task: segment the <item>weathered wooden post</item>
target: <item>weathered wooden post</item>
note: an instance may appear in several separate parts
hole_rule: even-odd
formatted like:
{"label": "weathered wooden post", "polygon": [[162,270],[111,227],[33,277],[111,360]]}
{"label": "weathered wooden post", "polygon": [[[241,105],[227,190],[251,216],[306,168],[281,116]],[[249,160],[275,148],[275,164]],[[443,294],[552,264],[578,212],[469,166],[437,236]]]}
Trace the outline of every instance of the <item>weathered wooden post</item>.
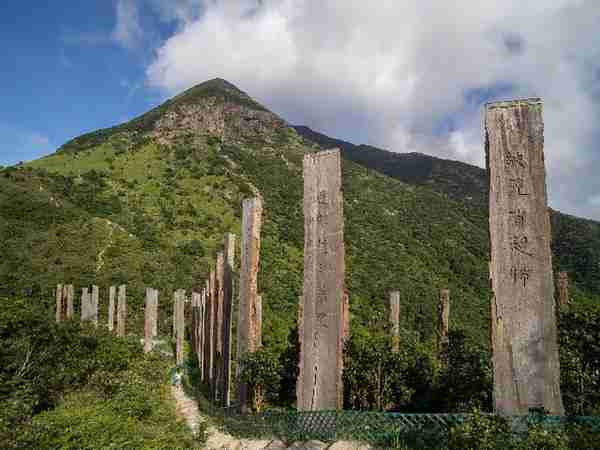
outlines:
{"label": "weathered wooden post", "polygon": [[441,289],[439,294],[438,311],[437,346],[439,353],[447,349],[449,341],[449,325],[450,303],[450,293],[449,289]]}
{"label": "weathered wooden post", "polygon": [[185,290],[177,290],[174,294],[174,308],[175,306],[174,314],[176,326],[175,330],[176,348],[176,364],[179,365],[183,364],[184,358],[184,352],[185,322]]}
{"label": "weathered wooden post", "polygon": [[390,294],[390,315],[389,320],[391,329],[392,341],[392,353],[399,353],[400,343],[399,339],[400,321],[400,291],[391,291]]}
{"label": "weathered wooden post", "polygon": [[83,322],[89,320],[91,315],[91,310],[90,303],[91,301],[88,287],[84,287],[82,290],[80,305],[81,310],[80,313],[80,321]]}
{"label": "weathered wooden post", "polygon": [[98,286],[94,285],[92,287],[90,307],[91,307],[91,319],[95,327],[99,326],[98,325],[98,317],[99,295],[99,290]]}
{"label": "weathered wooden post", "polygon": [[212,383],[213,376],[212,369],[212,341],[213,319],[213,309],[212,305],[213,301],[211,297],[211,289],[210,276],[206,281],[205,296],[206,300],[205,311],[205,321],[204,326],[205,330],[204,347],[205,352],[204,359],[204,370],[205,380],[208,384]]}
{"label": "weathered wooden post", "polygon": [[343,201],[341,189],[341,169],[340,150],[334,149],[304,156],[304,206],[305,230],[303,309],[300,370],[297,386],[298,410],[330,410],[342,408],[343,392],[342,378],[343,362],[343,346],[347,325],[344,274],[345,274],[343,220]]}
{"label": "weathered wooden post", "polygon": [[231,233],[225,234],[224,254],[224,268],[222,288],[223,302],[222,300],[223,312],[222,337],[222,393],[224,406],[229,407],[231,403],[231,351],[233,299],[233,273],[235,261],[235,244],[236,242],[235,235]]}
{"label": "weathered wooden post", "polygon": [[222,352],[223,324],[223,289],[224,265],[225,265],[223,252],[218,252],[217,255],[215,269],[215,288],[216,308],[215,315],[216,319],[214,325],[214,374],[215,382],[213,385],[213,399],[217,400],[220,398],[223,379],[222,374],[223,357]]}
{"label": "weathered wooden post", "polygon": [[55,292],[56,300],[56,305],[55,318],[56,322],[60,322],[63,318],[63,285],[61,284],[57,284],[56,293]]}
{"label": "weathered wooden post", "polygon": [[127,308],[126,295],[126,285],[120,285],[118,289],[117,315],[117,337],[125,337],[126,329]]}
{"label": "weathered wooden post", "polygon": [[191,336],[192,350],[198,361],[199,368],[201,367],[200,360],[201,349],[200,346],[200,322],[201,300],[201,294],[196,292],[192,292],[191,297]]}
{"label": "weathered wooden post", "polygon": [[73,318],[74,314],[74,286],[71,284],[64,286],[63,297],[64,299],[66,296],[66,318],[69,319]]}
{"label": "weathered wooden post", "polygon": [[491,330],[494,372],[494,402],[496,412],[504,414],[526,414],[530,408],[542,408],[556,415],[564,414],[559,382],[560,378],[554,296],[554,285],[550,244],[551,235],[547,201],[543,144],[542,100],[535,98],[487,103],[485,113],[486,155],[489,180],[489,219],[491,250],[490,273],[492,293],[491,306],[492,325]]}
{"label": "weathered wooden post", "polygon": [[260,250],[260,237],[262,222],[262,198],[255,197],[243,200],[242,234],[241,239],[239,301],[237,331],[237,360],[238,360],[236,377],[237,381],[237,398],[243,413],[247,410],[248,402],[248,386],[240,381],[241,357],[248,352],[255,352],[259,347],[257,331],[260,325],[255,323],[256,319],[257,284]]}
{"label": "weathered wooden post", "polygon": [[199,357],[200,377],[202,381],[205,381],[205,361],[206,349],[205,345],[206,327],[206,322],[207,318],[206,313],[206,288],[203,288],[201,292],[200,307],[201,305],[200,314],[200,328],[199,332],[200,336],[200,341],[199,345],[200,349]]}
{"label": "weathered wooden post", "polygon": [[557,281],[558,289],[558,303],[559,307],[566,305],[570,302],[569,285],[569,278],[567,272],[562,271],[558,273]]}
{"label": "weathered wooden post", "polygon": [[144,352],[149,353],[153,347],[153,338],[157,335],[155,334],[157,318],[158,291],[152,288],[146,288],[145,309],[144,344]]}
{"label": "weathered wooden post", "polygon": [[116,295],[116,286],[110,286],[109,291],[109,295],[108,318],[108,330],[112,332],[114,328],[115,314],[115,309],[116,303],[115,305]]}

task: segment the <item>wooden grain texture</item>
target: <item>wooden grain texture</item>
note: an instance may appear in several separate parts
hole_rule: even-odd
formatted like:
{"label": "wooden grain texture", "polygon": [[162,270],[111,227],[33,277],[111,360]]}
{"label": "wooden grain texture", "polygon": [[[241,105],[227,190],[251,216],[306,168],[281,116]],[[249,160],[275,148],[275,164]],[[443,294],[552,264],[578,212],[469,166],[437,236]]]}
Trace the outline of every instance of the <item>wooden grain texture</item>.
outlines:
{"label": "wooden grain texture", "polygon": [[206,349],[205,344],[206,334],[207,308],[206,289],[204,286],[201,292],[201,306],[200,329],[200,343],[201,353],[199,357],[200,378],[204,381],[206,380]]}
{"label": "wooden grain texture", "polygon": [[215,378],[215,357],[214,353],[215,343],[215,332],[216,312],[217,302],[216,298],[215,275],[215,271],[211,269],[207,285],[209,304],[209,312],[208,310],[209,319],[207,323],[208,327],[207,340],[207,345],[208,349],[207,360],[208,376],[209,384],[213,386]]}
{"label": "wooden grain texture", "polygon": [[223,330],[223,283],[225,259],[222,251],[217,252],[215,267],[215,293],[216,303],[215,307],[214,340],[214,347],[213,351],[214,355],[214,374],[215,382],[213,385],[213,399],[220,402],[222,393],[223,373],[222,374],[223,362],[222,346]]}
{"label": "wooden grain texture", "polygon": [[120,285],[118,289],[117,314],[117,336],[121,337],[125,337],[126,331],[127,308],[126,285]]}
{"label": "wooden grain texture", "polygon": [[230,232],[225,235],[224,250],[225,257],[224,262],[223,286],[222,290],[223,294],[223,314],[222,337],[222,349],[223,353],[222,360],[222,399],[225,406],[229,407],[231,403],[231,365],[232,343],[232,323],[234,286],[233,285],[233,275],[235,260],[235,254],[236,236]]}
{"label": "wooden grain texture", "polygon": [[158,291],[152,288],[146,288],[145,307],[144,337],[144,352],[149,353],[153,347],[153,339],[155,336],[155,330],[157,318]]}
{"label": "wooden grain texture", "polygon": [[57,287],[55,293],[56,306],[55,313],[55,318],[56,322],[58,322],[62,321],[65,317],[63,317],[63,285],[61,284],[57,284]]}
{"label": "wooden grain texture", "polygon": [[304,202],[305,236],[304,263],[302,359],[300,363],[300,377],[297,386],[298,410],[331,410],[340,409],[342,397],[343,343],[347,325],[344,311],[345,293],[345,282],[343,204],[341,185],[341,168],[340,151],[335,149],[304,156]]}
{"label": "wooden grain texture", "polygon": [[108,317],[108,330],[113,332],[114,328],[115,320],[116,296],[116,286],[110,286],[109,291]]}
{"label": "wooden grain texture", "polygon": [[69,319],[73,318],[74,314],[74,286],[71,284],[63,286],[63,297],[65,304],[65,318]]}
{"label": "wooden grain texture", "polygon": [[99,326],[98,325],[98,319],[99,297],[99,287],[95,285],[92,286],[91,294],[90,309],[91,307],[90,314],[91,320],[95,327]]}
{"label": "wooden grain texture", "polygon": [[206,382],[210,384],[212,381],[212,362],[211,353],[212,347],[211,342],[212,332],[212,300],[210,294],[210,279],[207,279],[205,283],[205,309],[204,316],[205,314],[204,328],[205,326],[204,335],[204,349],[205,353],[204,358],[204,378]]}
{"label": "wooden grain texture", "polygon": [[390,324],[392,348],[392,353],[398,353],[400,345],[399,339],[400,323],[400,291],[392,291],[389,296],[390,308],[389,312],[390,312],[389,320]]}
{"label": "wooden grain texture", "polygon": [[85,287],[82,290],[80,305],[80,321],[82,322],[90,320],[91,312],[91,306],[90,304],[91,300],[89,290],[89,288]]}
{"label": "wooden grain texture", "polygon": [[184,360],[184,350],[185,328],[185,291],[180,289],[174,293],[174,302],[175,330],[176,352],[176,364],[179,365],[183,364]]}
{"label": "wooden grain texture", "polygon": [[489,182],[489,227],[491,247],[490,278],[492,292],[491,307],[492,324],[491,329],[494,372],[494,403],[496,411],[503,414],[527,413],[528,409],[541,407],[553,414],[564,414],[560,390],[560,380],[554,295],[554,285],[550,244],[551,234],[546,192],[542,103],[541,99],[524,99],[486,104],[485,117],[486,153]]}
{"label": "wooden grain texture", "polygon": [[260,238],[262,223],[263,202],[261,197],[247,198],[243,202],[240,266],[239,303],[237,329],[237,347],[238,371],[236,375],[237,383],[237,399],[243,411],[248,407],[248,390],[246,385],[240,381],[239,360],[246,352],[254,352],[259,348],[257,332],[256,316],[257,282],[260,254]]}

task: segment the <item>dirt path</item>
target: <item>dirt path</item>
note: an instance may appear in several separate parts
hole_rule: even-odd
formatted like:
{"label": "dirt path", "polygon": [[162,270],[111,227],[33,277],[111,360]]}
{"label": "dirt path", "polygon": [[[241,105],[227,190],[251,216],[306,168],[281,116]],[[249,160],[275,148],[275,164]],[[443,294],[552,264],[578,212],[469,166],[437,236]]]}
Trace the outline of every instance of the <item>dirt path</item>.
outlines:
{"label": "dirt path", "polygon": [[[261,440],[239,439],[224,433],[213,426],[209,425],[207,432],[208,438],[204,448],[207,450],[283,450],[287,449],[302,450],[369,450],[369,446],[348,442],[338,442],[329,445],[318,441],[300,442],[293,443],[289,446],[278,440]],[[201,422],[207,422],[206,418],[201,415],[196,401],[188,396],[181,386],[172,386],[171,389],[173,397],[176,401],[178,413],[185,419],[188,426],[196,436]]]}

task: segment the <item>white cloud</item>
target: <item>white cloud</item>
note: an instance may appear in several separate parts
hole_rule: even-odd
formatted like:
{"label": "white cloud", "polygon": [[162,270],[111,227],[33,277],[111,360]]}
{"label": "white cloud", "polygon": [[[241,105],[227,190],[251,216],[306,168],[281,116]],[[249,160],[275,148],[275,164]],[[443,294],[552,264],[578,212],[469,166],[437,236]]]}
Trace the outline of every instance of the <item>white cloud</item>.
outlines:
{"label": "white cloud", "polygon": [[217,76],[232,81],[291,122],[308,125],[334,136],[383,147],[395,151],[419,151],[482,165],[484,160],[481,127],[482,103],[491,97],[540,96],[544,98],[546,148],[551,202],[556,208],[600,219],[600,210],[591,208],[588,196],[600,194],[600,182],[595,175],[600,168],[600,155],[595,154],[595,143],[600,137],[597,122],[600,112],[600,4],[595,0],[532,0],[525,3],[515,0],[466,0],[454,2],[381,0],[372,3],[361,0],[237,0],[180,0],[181,12],[172,14],[171,19],[180,21],[176,33],[161,46],[147,72],[148,82],[172,94],[192,85]]}
{"label": "white cloud", "polygon": [[126,48],[135,48],[142,42],[144,35],[140,22],[136,0],[117,0],[116,7],[116,23],[111,35],[112,40]]}

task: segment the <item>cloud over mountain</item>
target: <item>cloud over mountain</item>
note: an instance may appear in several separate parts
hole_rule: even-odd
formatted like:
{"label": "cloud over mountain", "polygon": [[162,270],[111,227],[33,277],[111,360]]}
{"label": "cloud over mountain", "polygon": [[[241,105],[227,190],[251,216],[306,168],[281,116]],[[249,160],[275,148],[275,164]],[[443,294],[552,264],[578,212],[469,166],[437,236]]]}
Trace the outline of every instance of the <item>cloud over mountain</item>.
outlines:
{"label": "cloud over mountain", "polygon": [[381,0],[375,3],[362,0],[283,0],[241,1],[188,0],[176,2],[175,14],[167,15],[158,1],[151,2],[166,20],[179,21],[175,31],[158,49],[147,71],[148,83],[172,94],[203,80],[217,76],[229,79],[293,123],[301,123],[348,140],[368,143],[399,152],[418,151],[483,165],[483,149],[481,131],[482,104],[491,97],[542,96],[545,102],[546,146],[551,202],[555,208],[600,220],[600,178],[595,175],[600,169],[600,155],[595,150],[600,134],[597,119],[600,115],[600,5],[595,0],[518,1],[514,0],[441,2],[434,0],[407,2]]}

